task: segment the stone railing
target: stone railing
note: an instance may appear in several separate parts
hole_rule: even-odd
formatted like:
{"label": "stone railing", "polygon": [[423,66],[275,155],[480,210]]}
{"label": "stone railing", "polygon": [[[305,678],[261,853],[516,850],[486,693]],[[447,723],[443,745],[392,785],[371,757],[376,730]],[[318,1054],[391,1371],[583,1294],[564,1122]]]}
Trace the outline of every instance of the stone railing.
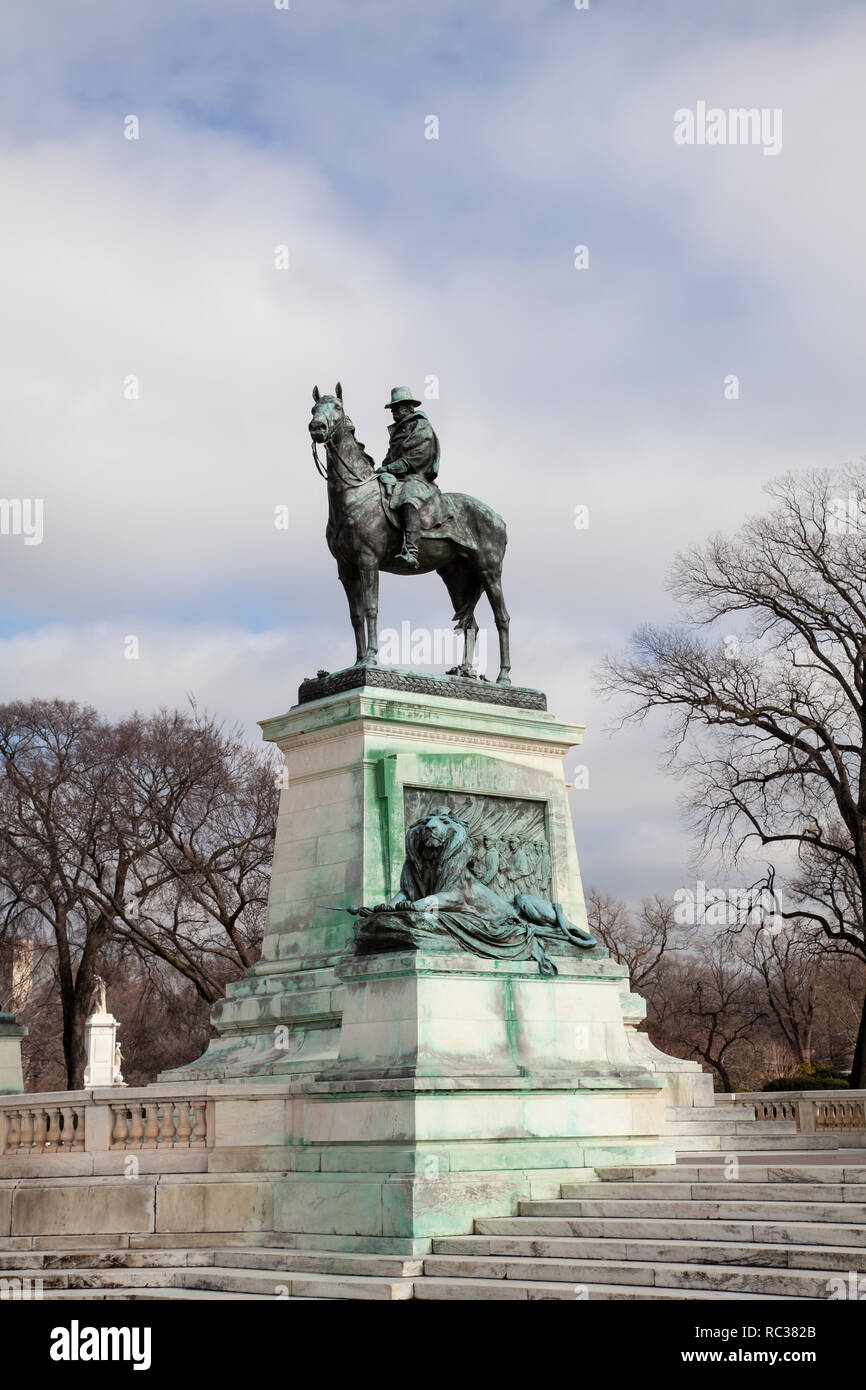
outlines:
{"label": "stone railing", "polygon": [[725,1094],[715,1096],[716,1103],[722,1105],[740,1105],[753,1108],[758,1121],[795,1120],[798,1132],[811,1133],[842,1130],[866,1133],[866,1090],[829,1090],[825,1091],[805,1091]]}
{"label": "stone railing", "polygon": [[85,1146],[85,1119],[86,1107],[79,1103],[41,1104],[35,1100],[23,1105],[21,1097],[15,1097],[14,1103],[4,1102],[0,1111],[0,1154],[47,1154],[81,1152]]}
{"label": "stone railing", "polygon": [[275,1083],[176,1081],[172,1079],[149,1084],[0,1096],[0,1186],[7,1177],[17,1183],[31,1177],[37,1180],[133,1177],[166,1174],[249,1172],[251,1163],[257,1172],[286,1171],[286,1147],[303,1123],[304,1094],[290,1084],[284,1087]]}
{"label": "stone railing", "polygon": [[183,1085],[175,1087],[114,1088],[92,1091],[61,1092],[0,1097],[0,1158],[44,1157],[123,1150],[203,1150],[211,1146],[212,1121],[207,1096]]}
{"label": "stone railing", "polygon": [[166,1148],[206,1148],[208,1135],[207,1104],[205,1098],[176,1100],[167,1098],[159,1100],[109,1102],[113,1117],[110,1148],[127,1150]]}

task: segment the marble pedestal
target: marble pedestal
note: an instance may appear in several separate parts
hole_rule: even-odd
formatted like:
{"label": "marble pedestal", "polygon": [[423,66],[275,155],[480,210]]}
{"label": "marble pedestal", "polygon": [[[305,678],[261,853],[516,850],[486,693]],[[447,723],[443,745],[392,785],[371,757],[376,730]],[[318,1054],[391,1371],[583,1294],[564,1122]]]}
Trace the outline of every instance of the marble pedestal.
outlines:
{"label": "marble pedestal", "polygon": [[308,1244],[327,1248],[333,1235],[352,1238],[356,1248],[409,1251],[434,1235],[469,1231],[476,1217],[513,1213],[520,1198],[557,1196],[562,1181],[590,1175],[594,1164],[674,1162],[673,1149],[660,1138],[664,1128],[664,1081],[633,1062],[620,1009],[625,968],[607,959],[558,959],[559,974],[554,980],[540,975],[534,962],[492,962],[465,953],[398,953],[346,961],[339,970],[345,989],[339,1058],[304,1088],[297,1110],[302,1147],[295,1152],[295,1171],[278,1180],[274,1196],[277,1228],[304,1233]]}
{"label": "marble pedestal", "polygon": [[392,688],[334,689],[262,724],[264,735],[284,752],[287,781],[281,797],[266,934],[261,961],[230,987],[213,1015],[217,1036],[201,1059],[160,1079],[272,1085],[281,1127],[267,1139],[275,1232],[296,1233],[310,1247],[404,1251],[427,1249],[432,1235],[471,1230],[475,1217],[511,1214],[522,1197],[557,1195],[564,1178],[591,1177],[594,1164],[672,1163],[675,1152],[664,1140],[664,1102],[672,1093],[664,1063],[700,1074],[695,1065],[648,1053],[636,1028],[639,1001],[630,993],[627,972],[601,948],[564,947],[555,977],[542,976],[535,961],[497,961],[447,949],[356,956],[353,918],[342,908],[385,901],[398,889],[408,826],[433,806],[447,804],[470,822],[479,857],[490,827],[512,874],[520,857],[510,838],[528,845],[536,876],[547,876],[543,896],[560,901],[572,922],[586,927],[586,916],[562,760],[583,733],[535,704],[497,704],[399,687]]}
{"label": "marble pedestal", "polygon": [[84,1088],[118,1085],[123,1085],[123,1079],[115,1062],[116,1039],[118,1024],[114,1016],[106,1012],[97,1012],[89,1016],[85,1023],[85,1050],[87,1059],[84,1076]]}
{"label": "marble pedestal", "polygon": [[20,1094],[24,1091],[21,1051],[21,1043],[28,1033],[28,1029],[18,1024],[13,1014],[0,1013],[0,1094]]}
{"label": "marble pedestal", "polygon": [[563,758],[582,739],[582,727],[561,722],[545,710],[497,705],[403,690],[362,687],[295,706],[285,715],[262,722],[264,738],[277,744],[284,755],[287,785],[282,789],[266,930],[261,960],[229,989],[212,1014],[217,1037],[201,1059],[164,1074],[162,1079],[281,1078],[315,1073],[338,1056],[343,989],[336,967],[354,952],[353,919],[333,907],[381,902],[398,890],[408,810],[423,795],[484,796],[533,804],[544,827],[551,860],[551,891],[574,922],[585,926],[586,916],[564,780]]}

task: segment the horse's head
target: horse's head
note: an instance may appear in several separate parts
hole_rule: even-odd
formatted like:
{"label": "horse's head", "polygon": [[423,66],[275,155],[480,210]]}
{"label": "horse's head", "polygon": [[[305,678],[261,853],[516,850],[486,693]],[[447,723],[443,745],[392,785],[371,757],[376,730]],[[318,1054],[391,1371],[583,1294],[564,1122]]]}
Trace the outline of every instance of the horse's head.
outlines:
{"label": "horse's head", "polygon": [[314,386],[312,394],[314,402],[309,430],[314,443],[327,443],[342,424],[345,418],[342,402],[342,385],[338,382],[336,386],[334,395],[320,395],[318,387]]}

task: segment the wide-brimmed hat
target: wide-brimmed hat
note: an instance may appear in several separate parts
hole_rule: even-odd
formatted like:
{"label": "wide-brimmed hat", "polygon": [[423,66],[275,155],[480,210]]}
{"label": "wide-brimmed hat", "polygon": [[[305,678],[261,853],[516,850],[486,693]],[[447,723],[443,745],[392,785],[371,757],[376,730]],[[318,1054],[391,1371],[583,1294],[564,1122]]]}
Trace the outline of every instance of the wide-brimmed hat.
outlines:
{"label": "wide-brimmed hat", "polygon": [[385,405],[384,409],[393,409],[396,405],[404,403],[417,406],[422,403],[412,395],[411,388],[405,387],[396,387],[391,389],[391,400]]}

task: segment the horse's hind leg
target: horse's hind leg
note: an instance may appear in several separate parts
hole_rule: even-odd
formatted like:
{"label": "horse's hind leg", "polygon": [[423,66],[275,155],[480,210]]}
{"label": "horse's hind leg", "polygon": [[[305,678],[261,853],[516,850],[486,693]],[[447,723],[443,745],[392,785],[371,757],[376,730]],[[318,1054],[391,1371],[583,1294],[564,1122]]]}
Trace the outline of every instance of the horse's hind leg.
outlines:
{"label": "horse's hind leg", "polygon": [[447,587],[454,609],[455,631],[464,631],[463,660],[459,667],[460,674],[468,676],[473,674],[473,663],[478,626],[473,612],[482,591],[481,581],[473,566],[463,558],[459,557],[440,567],[437,571]]}
{"label": "horse's hind leg", "polygon": [[505,604],[499,571],[493,576],[484,578],[484,587],[492,608],[499,637],[500,657],[500,669],[497,679],[498,684],[510,685],[510,656],[509,633],[510,617]]}
{"label": "horse's hind leg", "polygon": [[356,645],[356,665],[362,665],[364,658],[365,627],[360,574],[354,567],[338,562],[338,574],[347,596]]}

